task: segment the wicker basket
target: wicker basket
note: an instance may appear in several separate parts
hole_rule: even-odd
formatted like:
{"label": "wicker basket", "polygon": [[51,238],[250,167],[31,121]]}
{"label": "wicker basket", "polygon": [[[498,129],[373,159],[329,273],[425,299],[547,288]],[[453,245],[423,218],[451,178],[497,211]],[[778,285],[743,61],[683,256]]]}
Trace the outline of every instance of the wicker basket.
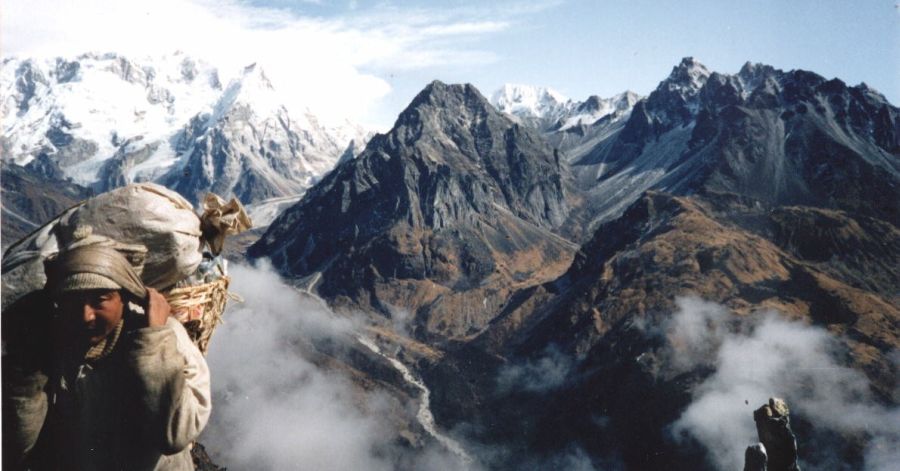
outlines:
{"label": "wicker basket", "polygon": [[182,322],[192,340],[205,356],[211,337],[218,324],[222,321],[222,317],[228,298],[239,300],[236,296],[228,292],[229,277],[225,276],[215,281],[198,285],[175,288],[164,294],[171,307],[173,315]]}

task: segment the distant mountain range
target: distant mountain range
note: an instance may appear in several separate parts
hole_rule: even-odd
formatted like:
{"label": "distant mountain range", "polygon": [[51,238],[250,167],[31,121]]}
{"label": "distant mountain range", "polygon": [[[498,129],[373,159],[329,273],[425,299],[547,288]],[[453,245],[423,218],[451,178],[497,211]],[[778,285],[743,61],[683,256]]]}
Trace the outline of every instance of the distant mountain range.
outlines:
{"label": "distant mountain range", "polygon": [[[208,190],[237,195],[275,215],[271,202],[288,206],[246,252],[249,259],[267,258],[290,283],[321,296],[337,311],[365,312],[382,333],[382,351],[395,352],[428,384],[437,424],[471,442],[506,451],[477,457],[491,469],[528,469],[535,455],[550,457],[577,447],[592,465],[641,469],[716,469],[716,451],[700,440],[674,436],[672,426],[715,372],[709,361],[688,363],[672,356],[673,344],[663,331],[682,296],[695,296],[724,306],[735,329],[752,329],[770,308],[789,319],[827,331],[834,344],[833,360],[864,378],[866,403],[896,410],[900,320],[900,110],[864,84],[853,86],[803,70],[784,71],[749,62],[735,75],[715,73],[687,57],[646,98],[630,93],[575,102],[549,89],[508,85],[487,98],[472,86],[431,82],[411,101],[389,132],[365,139],[360,132],[323,129],[312,116],[288,117],[258,67],[248,67],[240,78],[222,88],[210,68],[197,64],[170,76],[169,95],[154,90],[162,69],[152,74],[119,58],[102,56],[75,67],[59,61],[49,70],[27,61],[3,63],[4,110],[19,116],[4,130],[4,231],[12,218],[36,221],[55,209],[36,210],[26,184],[7,187],[6,182],[75,181],[98,191],[141,177],[163,182],[193,199]],[[79,69],[84,82],[94,68],[139,92],[144,119],[172,126],[144,137],[92,123],[89,104],[85,116],[63,112],[64,96],[81,97],[66,78]],[[835,460],[855,469],[863,467],[875,433],[805,414],[802,407],[793,412],[808,468],[825,468]],[[195,83],[209,108],[182,112],[176,83]],[[538,385],[521,378],[549,366],[557,374]],[[80,198],[81,192],[60,186],[61,198]],[[175,96],[153,103],[149,96]]]}
{"label": "distant mountain range", "polygon": [[626,118],[637,101],[643,98],[633,92],[627,91],[609,98],[604,98],[594,95],[583,101],[574,101],[549,88],[521,85],[507,84],[491,95],[490,102],[500,111],[514,116],[523,122],[544,132],[559,131],[577,132],[573,128],[589,128],[605,118],[612,120]]}
{"label": "distant mountain range", "polygon": [[3,161],[29,167],[33,171],[48,178],[64,179],[99,193],[135,181],[157,181],[175,189],[196,203],[207,191],[236,196],[249,205],[271,199],[298,196],[334,166],[344,153],[361,150],[370,133],[348,122],[336,127],[323,126],[309,110],[288,110],[260,67],[252,64],[229,83],[222,85],[217,68],[180,53],[141,61],[114,54],[84,54],[73,59],[37,60],[5,58],[0,71],[0,90],[4,91],[0,111],[4,117],[0,147],[3,151]]}

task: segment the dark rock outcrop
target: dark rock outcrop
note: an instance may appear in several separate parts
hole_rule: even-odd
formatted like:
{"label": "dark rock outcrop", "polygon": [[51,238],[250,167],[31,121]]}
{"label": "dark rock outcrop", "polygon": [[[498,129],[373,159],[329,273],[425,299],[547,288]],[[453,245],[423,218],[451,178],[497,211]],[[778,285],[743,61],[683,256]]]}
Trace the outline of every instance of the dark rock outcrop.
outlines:
{"label": "dark rock outcrop", "polygon": [[767,471],[767,456],[765,447],[761,442],[748,447],[745,452],[745,460],[744,471]]}
{"label": "dark rock outcrop", "polygon": [[198,442],[193,442],[191,450],[191,457],[193,461],[195,471],[226,471],[227,468],[221,467],[215,463],[213,461],[208,454],[204,446]]}
{"label": "dark rock outcrop", "polygon": [[769,403],[754,411],[753,417],[756,424],[759,439],[765,450],[766,456],[766,468],[770,471],[799,471],[797,441],[790,425],[790,418],[788,406],[782,399],[770,398]]}

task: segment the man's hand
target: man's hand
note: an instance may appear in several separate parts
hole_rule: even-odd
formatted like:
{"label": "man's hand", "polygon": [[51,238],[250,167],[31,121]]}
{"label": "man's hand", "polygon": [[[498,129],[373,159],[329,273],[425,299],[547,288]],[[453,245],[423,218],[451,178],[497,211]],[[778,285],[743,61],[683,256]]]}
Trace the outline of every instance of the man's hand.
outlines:
{"label": "man's hand", "polygon": [[147,287],[148,294],[146,310],[147,316],[148,326],[151,327],[161,326],[165,325],[167,320],[170,315],[170,306],[164,296],[155,289]]}

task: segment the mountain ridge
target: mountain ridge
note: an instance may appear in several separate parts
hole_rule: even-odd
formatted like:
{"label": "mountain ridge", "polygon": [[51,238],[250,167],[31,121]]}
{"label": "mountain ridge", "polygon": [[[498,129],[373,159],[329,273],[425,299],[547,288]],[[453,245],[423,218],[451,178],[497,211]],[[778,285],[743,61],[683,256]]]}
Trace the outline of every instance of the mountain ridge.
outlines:
{"label": "mountain ridge", "polygon": [[[36,159],[44,163],[38,168],[52,172],[46,176],[68,178],[95,191],[104,191],[135,181],[158,181],[175,188],[195,203],[206,191],[218,191],[224,196],[237,195],[249,204],[271,198],[299,195],[333,166],[349,148],[359,148],[368,137],[368,132],[348,122],[335,127],[321,125],[308,109],[292,114],[283,105],[284,101],[257,64],[251,65],[223,88],[217,68],[177,51],[172,55],[136,60],[117,54],[83,54],[73,58],[29,59],[5,58],[0,73],[0,87],[5,93],[1,112],[7,117],[0,143],[5,159],[25,166]],[[203,148],[205,143],[224,150],[219,157],[219,172],[208,160],[206,166],[198,162],[213,149]],[[260,128],[257,133],[222,124],[223,119],[233,119],[245,127]],[[267,140],[266,126],[281,133]]]}

